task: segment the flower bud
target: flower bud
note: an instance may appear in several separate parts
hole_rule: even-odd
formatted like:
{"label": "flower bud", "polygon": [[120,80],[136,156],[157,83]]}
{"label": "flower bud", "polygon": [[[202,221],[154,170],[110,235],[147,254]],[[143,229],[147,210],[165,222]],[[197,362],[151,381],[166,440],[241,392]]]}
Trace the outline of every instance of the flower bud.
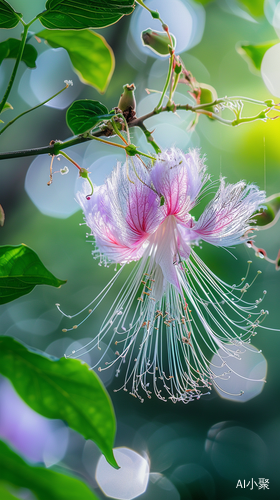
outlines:
{"label": "flower bud", "polygon": [[[218,96],[217,97],[217,93],[214,87],[211,86],[203,83],[204,84],[200,84],[200,92],[199,103],[202,104],[207,104],[212,102],[216,100]],[[214,112],[214,109],[209,109]]]}
{"label": "flower bud", "polygon": [[[170,55],[170,41],[168,35],[165,31],[161,32],[159,31],[153,30],[149,28],[149,29],[142,31],[141,35],[142,37],[142,41],[143,45],[147,46],[157,54],[162,56],[166,56]],[[176,45],[176,39],[174,35],[170,34],[173,42],[173,50]]]}
{"label": "flower bud", "polygon": [[119,100],[118,107],[122,112],[133,111],[137,110],[136,109],[136,102],[134,92],[136,88],[134,84],[132,83],[131,85],[127,84],[123,86],[124,91],[123,92]]}
{"label": "flower bud", "polygon": [[[200,86],[194,91],[193,95],[197,102],[197,104],[208,104],[214,101],[218,98],[215,88],[209,85],[203,83],[201,84],[197,84]],[[207,110],[213,113],[217,112],[214,106],[207,106]],[[212,119],[211,117],[208,118]]]}

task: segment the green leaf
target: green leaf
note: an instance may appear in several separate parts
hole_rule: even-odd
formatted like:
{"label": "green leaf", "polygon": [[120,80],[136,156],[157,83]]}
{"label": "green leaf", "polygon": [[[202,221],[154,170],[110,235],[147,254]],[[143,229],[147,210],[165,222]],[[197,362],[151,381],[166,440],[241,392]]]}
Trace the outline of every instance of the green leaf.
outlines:
{"label": "green leaf", "polygon": [[48,285],[56,287],[59,287],[67,281],[58,279],[46,269],[37,255],[32,249],[22,244],[17,246],[0,246],[0,305],[16,299],[23,295],[27,294],[32,291],[36,285]]}
{"label": "green leaf", "polygon": [[62,419],[73,429],[81,434],[86,438],[94,441],[112,466],[118,467],[112,451],[116,428],[114,412],[111,401],[107,392],[97,375],[78,359],[54,358],[35,351],[28,350],[25,346],[10,337],[0,337],[0,373],[9,379],[22,399],[34,410],[47,418]]}
{"label": "green leaf", "polygon": [[85,30],[75,31],[71,30],[67,31],[55,30],[43,30],[36,35],[43,38],[54,48],[62,47],[67,51],[75,71],[78,75],[81,81],[94,87],[101,92],[105,91],[113,73],[115,64],[113,51],[102,36],[89,30]]}
{"label": "green leaf", "polygon": [[4,29],[14,28],[19,22],[22,17],[22,13],[17,13],[11,6],[9,3],[4,0],[0,0],[0,28],[6,28]]}
{"label": "green leaf", "polygon": [[247,42],[237,45],[236,51],[245,59],[248,64],[249,68],[252,72],[259,72],[261,68],[262,58],[263,60],[264,55],[268,49],[278,43],[280,39],[272,41],[263,43],[264,44],[258,44],[254,45]]}
{"label": "green leaf", "polygon": [[[12,38],[10,38],[0,44],[0,65],[4,59],[10,58],[15,59],[17,58],[21,42],[22,41]],[[21,60],[30,68],[35,68],[37,63],[35,63],[38,54],[36,49],[30,44],[26,44],[24,48],[23,54]]]}
{"label": "green leaf", "polygon": [[46,4],[46,10],[40,14],[38,17],[43,26],[49,29],[71,29],[100,28],[111,25],[119,20],[123,15],[127,15],[132,13],[135,7],[134,0],[74,0],[48,0]]}
{"label": "green leaf", "polygon": [[4,105],[3,110],[0,112],[2,113],[6,110],[11,109],[12,111],[13,107],[10,103],[6,102]]}
{"label": "green leaf", "polygon": [[[0,482],[0,496],[1,500],[19,500],[18,497],[16,497],[11,493],[6,488],[4,484]],[[1,440],[0,442],[1,444]]]}
{"label": "green leaf", "polygon": [[84,99],[85,100],[80,100],[74,101],[67,111],[66,116],[66,121],[68,126],[75,135],[78,135],[86,132],[94,128],[98,123],[111,119],[113,115],[108,113],[108,109],[104,105],[97,101]]}
{"label": "green leaf", "polygon": [[[26,462],[18,455],[13,451],[2,441],[0,441],[0,479],[9,483],[17,487],[27,488],[33,492],[39,500],[97,500],[96,496],[89,488],[86,484],[79,480],[45,468],[36,466],[32,466]],[[6,499],[1,496],[4,500],[9,500],[9,496]],[[11,499],[16,497],[11,496]]]}
{"label": "green leaf", "polygon": [[263,16],[264,14],[264,0],[239,0],[239,4],[240,3],[247,8],[247,9],[253,16],[258,17]]}

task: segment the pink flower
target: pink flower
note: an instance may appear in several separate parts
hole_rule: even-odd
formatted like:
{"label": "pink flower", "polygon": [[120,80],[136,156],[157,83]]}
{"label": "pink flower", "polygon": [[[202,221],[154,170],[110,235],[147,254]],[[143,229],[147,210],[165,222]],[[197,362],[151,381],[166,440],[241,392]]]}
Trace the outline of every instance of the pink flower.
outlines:
{"label": "pink flower", "polygon": [[[123,388],[141,399],[140,388],[150,397],[153,390],[160,399],[186,402],[198,398],[218,383],[211,366],[211,358],[220,348],[226,356],[240,356],[236,345],[247,348],[264,311],[255,311],[256,305],[245,302],[243,296],[249,286],[243,279],[239,285],[228,285],[214,275],[196,254],[194,248],[202,240],[216,246],[227,247],[242,243],[245,239],[245,233],[253,227],[252,216],[264,202],[265,194],[254,185],[246,185],[244,181],[227,185],[221,178],[219,190],[196,222],[190,213],[206,189],[205,183],[209,180],[204,163],[197,150],[191,150],[186,154],[175,148],[157,155],[153,165],[147,167],[135,157],[127,172],[127,165],[118,165],[104,185],[97,187],[91,199],[87,200],[83,192],[77,193],[77,199],[84,211],[86,223],[95,239],[96,248],[93,253],[105,265],[111,262],[121,264],[120,268],[111,281],[93,302],[97,302],[90,315],[116,281],[125,264],[133,261],[137,262],[121,291],[116,294],[116,298],[89,349],[98,346],[100,340],[107,342],[108,347],[117,346],[115,361],[106,365],[118,364],[116,375],[120,373],[120,364],[126,366]],[[99,370],[109,368],[102,365],[103,354],[101,352]]]}

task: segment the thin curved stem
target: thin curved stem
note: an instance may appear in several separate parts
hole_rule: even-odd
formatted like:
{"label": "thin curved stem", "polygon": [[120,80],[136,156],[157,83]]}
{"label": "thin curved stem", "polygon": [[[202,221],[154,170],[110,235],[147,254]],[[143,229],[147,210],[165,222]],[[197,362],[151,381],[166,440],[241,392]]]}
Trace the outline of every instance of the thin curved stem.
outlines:
{"label": "thin curved stem", "polygon": [[138,125],[138,126],[143,132],[146,138],[148,143],[153,147],[156,153],[157,154],[161,153],[161,149],[160,148],[154,140],[154,139],[151,132],[147,129],[143,122],[139,122]]}
{"label": "thin curved stem", "polygon": [[1,113],[7,100],[13,85],[18,68],[20,62],[22,57],[28,32],[29,27],[31,23],[27,24],[23,24],[24,28],[21,41],[19,50],[15,64],[12,74],[5,93],[3,98],[0,104],[0,113]]}
{"label": "thin curved stem", "polygon": [[173,63],[173,59],[170,55],[168,72],[166,80],[161,96],[160,100],[158,104],[155,109],[155,112],[160,112],[163,101],[166,91],[167,91],[171,76],[172,72]]}
{"label": "thin curved stem", "polygon": [[16,121],[21,117],[38,108],[42,106],[57,96],[69,87],[68,83],[65,87],[55,94],[43,102],[39,104],[34,107],[27,110],[17,116],[12,120],[5,125],[0,131],[0,135],[9,127]]}

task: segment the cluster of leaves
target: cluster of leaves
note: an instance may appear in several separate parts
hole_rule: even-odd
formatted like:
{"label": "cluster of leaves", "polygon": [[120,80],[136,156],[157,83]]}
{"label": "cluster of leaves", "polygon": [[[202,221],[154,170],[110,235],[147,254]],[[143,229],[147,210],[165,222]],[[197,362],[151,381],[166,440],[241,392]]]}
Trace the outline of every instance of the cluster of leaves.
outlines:
{"label": "cluster of leaves", "polygon": [[[113,407],[107,391],[97,376],[89,367],[78,360],[65,358],[57,359],[26,346],[10,337],[1,335],[0,340],[0,374],[8,378],[21,398],[34,410],[47,418],[62,420],[86,439],[94,440],[112,467],[118,467],[112,451],[115,437],[116,425]],[[74,69],[82,81],[94,87],[101,92],[105,91],[114,70],[114,56],[112,50],[102,36],[96,33],[92,29],[108,26],[134,10],[134,0],[107,0],[105,5],[102,0],[83,0],[78,3],[73,0],[48,0],[44,11],[40,13],[28,25],[23,21],[21,13],[16,12],[6,0],[0,0],[0,28],[11,29],[22,23],[24,28],[22,40],[10,38],[0,44],[0,65],[5,58],[16,59],[16,66],[21,60],[30,68],[36,68],[37,52],[33,45],[26,43],[28,28],[37,18],[45,28],[34,36],[46,40],[51,47],[63,47],[68,53]],[[79,479],[47,469],[30,465],[14,452],[4,442],[0,441],[0,497],[6,500],[11,500],[16,498],[9,490],[9,485],[30,489],[39,500],[58,500],[62,498],[92,500],[97,496]],[[49,272],[33,250],[24,245],[0,247],[0,304],[4,304],[31,292],[37,284],[58,287],[66,283]],[[95,116],[106,115],[107,120],[112,117],[105,106],[96,104],[90,107],[90,122],[87,126],[83,125],[82,131],[90,129],[100,120]],[[80,126],[69,110],[69,124],[74,133],[80,133]],[[7,90],[0,106],[2,112],[13,108],[7,100]],[[1,225],[4,225],[4,213],[1,206]],[[16,71],[16,67],[9,84],[12,85]],[[81,101],[76,106],[83,106]],[[29,38],[35,34],[29,33]]]}
{"label": "cluster of leaves", "polygon": [[[117,467],[112,450],[116,428],[114,411],[108,394],[98,377],[89,367],[78,360],[62,358],[57,359],[23,345],[10,337],[0,336],[0,373],[11,381],[18,394],[33,410],[48,418],[63,420],[73,429],[85,437],[94,441],[112,466]],[[53,498],[59,500],[61,491],[69,492],[68,498],[78,498],[95,499],[93,494],[81,481],[45,469],[29,465],[13,452],[4,443],[0,442],[0,480],[16,486],[29,488],[41,499]],[[24,245],[0,247],[0,303],[4,304],[30,292],[36,285],[46,285],[58,287],[67,282],[58,279],[47,270],[34,251]]]}

